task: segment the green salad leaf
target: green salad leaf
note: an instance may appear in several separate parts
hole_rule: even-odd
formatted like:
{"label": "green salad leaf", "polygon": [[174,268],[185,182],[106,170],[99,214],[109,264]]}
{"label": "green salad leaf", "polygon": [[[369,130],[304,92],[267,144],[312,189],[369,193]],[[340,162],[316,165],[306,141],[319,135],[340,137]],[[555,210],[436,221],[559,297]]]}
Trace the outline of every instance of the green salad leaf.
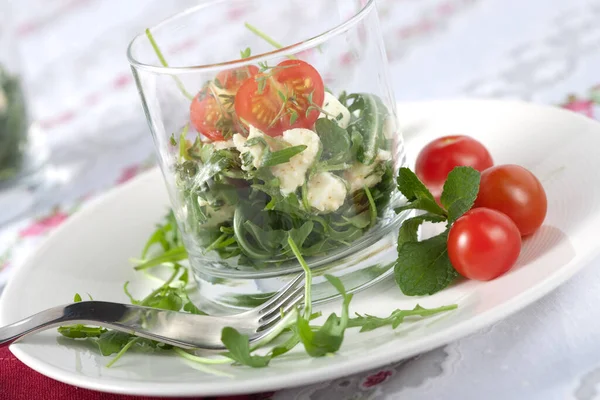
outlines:
{"label": "green salad leaf", "polygon": [[240,334],[238,331],[230,327],[225,327],[222,331],[221,340],[230,352],[223,354],[241,364],[255,368],[259,368],[266,367],[269,363],[272,357],[268,355],[266,356],[251,355],[248,336]]}

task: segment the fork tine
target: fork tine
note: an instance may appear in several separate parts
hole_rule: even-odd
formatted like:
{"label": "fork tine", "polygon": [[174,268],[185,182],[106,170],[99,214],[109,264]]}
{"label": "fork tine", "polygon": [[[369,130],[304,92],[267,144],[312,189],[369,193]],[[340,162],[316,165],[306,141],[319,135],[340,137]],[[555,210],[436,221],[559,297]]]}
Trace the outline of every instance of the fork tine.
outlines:
{"label": "fork tine", "polygon": [[292,300],[284,304],[275,312],[271,313],[267,318],[264,317],[259,320],[260,325],[257,329],[257,332],[261,332],[272,327],[274,325],[282,318],[282,315],[288,312],[302,301],[304,297],[303,291],[297,291],[296,295],[290,299]]}
{"label": "fork tine", "polygon": [[254,311],[260,314],[271,311],[273,308],[277,310],[280,308],[279,304],[290,296],[287,295],[293,291],[298,284],[300,282],[304,279],[304,275],[305,274],[301,273],[275,294],[267,301],[264,303],[257,309]]}

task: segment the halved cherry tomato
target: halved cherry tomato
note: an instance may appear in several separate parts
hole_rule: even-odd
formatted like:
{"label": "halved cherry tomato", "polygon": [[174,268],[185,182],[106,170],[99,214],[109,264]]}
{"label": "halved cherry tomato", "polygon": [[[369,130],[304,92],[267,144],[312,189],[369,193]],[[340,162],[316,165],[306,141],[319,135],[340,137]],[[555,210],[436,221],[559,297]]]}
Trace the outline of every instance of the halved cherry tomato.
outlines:
{"label": "halved cherry tomato", "polygon": [[245,80],[251,77],[253,77],[259,73],[259,68],[253,65],[242,67],[224,71],[218,73],[215,79],[222,88],[230,92],[236,92]]}
{"label": "halved cherry tomato", "polygon": [[485,207],[497,210],[509,216],[514,222],[523,236],[531,234],[541,226],[547,213],[547,198],[543,187],[539,180],[528,170],[517,165],[500,165],[485,170],[481,175],[480,189],[474,207]]}
{"label": "halved cherry tomato", "polygon": [[243,123],[252,125],[271,136],[281,135],[283,131],[294,128],[312,128],[320,113],[317,109],[308,109],[313,103],[321,108],[324,98],[324,85],[321,77],[317,70],[309,64],[300,60],[285,60],[267,72],[258,74],[251,79],[247,79],[241,86],[236,94],[234,103],[236,113]]}
{"label": "halved cherry tomato", "polygon": [[450,229],[447,242],[449,259],[456,271],[466,278],[485,281],[493,279],[505,273],[515,264],[521,249],[521,236],[519,230],[513,221],[506,215],[498,211],[486,208],[477,208],[469,211],[455,221]]}
{"label": "halved cherry tomato", "polygon": [[228,136],[232,134],[237,122],[233,120],[231,115],[224,110],[224,106],[216,99],[214,94],[209,93],[206,89],[201,91],[192,101],[190,105],[190,119],[192,124],[197,131],[208,138],[214,141],[224,141],[224,136]]}
{"label": "halved cherry tomato", "polygon": [[462,135],[449,136],[441,137],[432,141],[423,148],[418,155],[415,167],[415,173],[428,188],[436,198],[441,194],[443,186],[449,172],[457,166],[469,166],[481,172],[494,164],[491,156],[487,149],[478,141],[468,136]]}

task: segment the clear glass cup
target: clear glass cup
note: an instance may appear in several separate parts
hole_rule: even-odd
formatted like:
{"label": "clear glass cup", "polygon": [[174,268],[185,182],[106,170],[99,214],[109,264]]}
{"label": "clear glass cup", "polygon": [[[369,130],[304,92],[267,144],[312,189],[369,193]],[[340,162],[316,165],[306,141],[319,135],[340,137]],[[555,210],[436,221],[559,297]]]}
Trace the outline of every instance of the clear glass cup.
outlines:
{"label": "clear glass cup", "polygon": [[39,130],[30,117],[21,71],[21,65],[22,59],[19,52],[17,36],[14,28],[10,6],[10,2],[0,2],[0,211],[0,224],[11,219],[25,211],[33,204],[33,196],[29,193],[28,188],[35,184],[36,177],[47,158],[47,153]]}
{"label": "clear glass cup", "polygon": [[316,300],[328,299],[335,293],[322,277],[326,272],[340,277],[348,290],[357,290],[386,277],[396,259],[395,242],[398,227],[405,215],[396,215],[392,207],[401,200],[395,188],[396,172],[405,162],[402,138],[398,128],[395,103],[391,88],[375,1],[321,0],[217,0],[195,7],[165,21],[134,38],[129,47],[128,56],[155,143],[159,162],[200,292],[200,302],[234,307],[252,307],[302,270],[297,258],[299,252],[313,270]]}

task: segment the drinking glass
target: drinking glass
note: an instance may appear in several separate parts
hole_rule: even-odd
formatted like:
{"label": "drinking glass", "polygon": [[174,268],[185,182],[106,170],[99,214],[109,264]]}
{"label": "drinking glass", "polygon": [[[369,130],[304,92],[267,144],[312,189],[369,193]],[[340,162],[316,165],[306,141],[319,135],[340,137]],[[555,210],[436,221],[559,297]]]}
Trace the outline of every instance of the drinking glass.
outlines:
{"label": "drinking glass", "polygon": [[216,306],[251,308],[300,272],[304,263],[313,271],[313,295],[318,302],[337,294],[323,277],[324,273],[339,276],[348,291],[358,290],[382,279],[389,274],[396,258],[395,237],[405,214],[397,215],[392,208],[402,200],[394,185],[398,168],[406,163],[375,2],[339,0],[219,0],[205,3],[168,19],[134,38],[128,49],[128,56],[155,144],[159,163],[199,290],[199,302]]}

